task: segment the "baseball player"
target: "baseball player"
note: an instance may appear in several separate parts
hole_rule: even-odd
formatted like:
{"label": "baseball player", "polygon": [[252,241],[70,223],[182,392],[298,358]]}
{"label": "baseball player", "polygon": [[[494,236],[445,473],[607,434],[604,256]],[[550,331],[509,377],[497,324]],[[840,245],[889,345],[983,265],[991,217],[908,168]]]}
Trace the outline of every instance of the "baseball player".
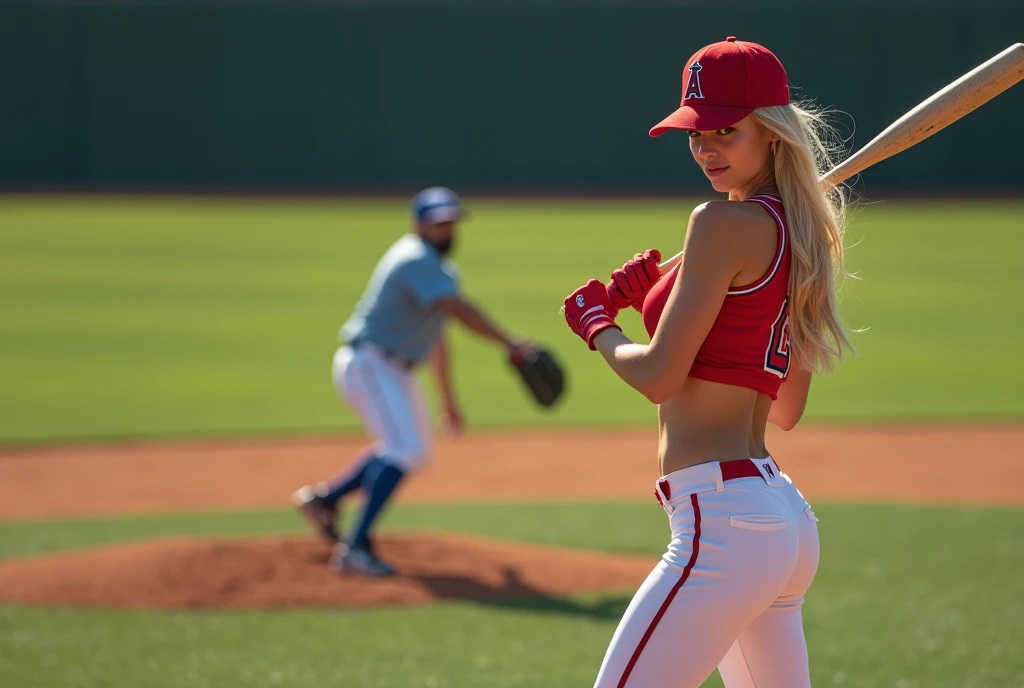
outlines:
{"label": "baseball player", "polygon": [[[692,155],[715,189],[729,198],[700,205],[691,213],[681,265],[659,278],[657,250],[639,254],[613,273],[609,286],[592,279],[565,298],[566,323],[628,384],[659,406],[659,472],[654,493],[668,515],[672,539],[662,559],[637,592],[615,632],[596,679],[596,688],[698,687],[717,667],[727,688],[804,688],[810,686],[808,659],[801,618],[802,602],[818,568],[819,542],[814,512],[771,456],[764,439],[767,422],[790,430],[802,417],[813,370],[828,370],[850,343],[838,315],[835,276],[843,267],[843,199],[838,191],[826,195],[819,188],[816,154],[827,170],[830,162],[817,134],[817,116],[791,104],[786,72],[776,56],[763,46],[730,38],[698,50],[684,68],[681,106],[649,132],[655,137],[671,129],[686,131]],[[647,345],[631,342],[614,322],[619,309],[639,305],[650,341]]]}
{"label": "baseball player", "polygon": [[[454,318],[475,333],[504,347],[512,360],[532,352],[530,346],[506,333],[460,292],[456,267],[448,259],[457,235],[457,223],[466,216],[454,191],[436,186],[417,193],[412,202],[412,231],[399,238],[380,259],[356,308],[339,333],[342,341],[333,358],[333,380],[337,392],[354,410],[376,442],[348,470],[326,482],[301,487],[293,495],[293,502],[321,537],[336,546],[330,563],[338,570],[372,576],[392,576],[394,569],[375,555],[371,535],[373,524],[405,477],[423,466],[429,458],[431,430],[415,368],[430,359],[442,397],[446,428],[455,435],[463,430],[463,418],[449,378],[449,355],[443,331],[448,317]],[[340,499],[360,489],[366,496],[361,515],[345,540],[338,537],[336,521]]]}

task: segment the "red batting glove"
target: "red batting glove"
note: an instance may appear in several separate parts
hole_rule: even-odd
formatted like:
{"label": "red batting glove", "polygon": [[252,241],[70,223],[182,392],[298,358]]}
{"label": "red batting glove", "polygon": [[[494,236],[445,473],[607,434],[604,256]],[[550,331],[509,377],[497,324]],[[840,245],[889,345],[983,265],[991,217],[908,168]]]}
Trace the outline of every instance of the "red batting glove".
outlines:
{"label": "red batting glove", "polygon": [[649,249],[642,254],[638,253],[621,267],[613,272],[611,281],[607,284],[607,291],[611,305],[617,310],[631,306],[640,312],[646,294],[660,278],[658,264],[661,259],[661,253],[656,249]]}
{"label": "red batting glove", "polygon": [[592,340],[601,331],[608,328],[622,329],[613,320],[618,311],[610,304],[607,287],[596,279],[591,279],[583,286],[575,290],[564,301],[564,313],[567,323],[572,331],[583,339],[591,350],[596,350]]}

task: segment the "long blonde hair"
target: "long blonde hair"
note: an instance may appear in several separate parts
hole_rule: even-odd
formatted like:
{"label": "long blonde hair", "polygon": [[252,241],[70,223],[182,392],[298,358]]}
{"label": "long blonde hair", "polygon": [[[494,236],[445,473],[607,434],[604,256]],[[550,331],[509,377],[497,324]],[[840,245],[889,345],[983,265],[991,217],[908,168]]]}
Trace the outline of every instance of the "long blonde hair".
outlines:
{"label": "long blonde hair", "polygon": [[846,220],[847,202],[842,185],[823,191],[819,183],[819,176],[833,167],[834,160],[842,151],[842,144],[821,113],[808,106],[784,105],[762,107],[755,110],[755,120],[781,138],[774,145],[774,176],[784,205],[791,246],[789,337],[791,349],[799,364],[816,372],[834,370],[834,359],[841,359],[844,351],[854,352],[839,315],[838,278],[850,276],[845,267],[843,242]]}

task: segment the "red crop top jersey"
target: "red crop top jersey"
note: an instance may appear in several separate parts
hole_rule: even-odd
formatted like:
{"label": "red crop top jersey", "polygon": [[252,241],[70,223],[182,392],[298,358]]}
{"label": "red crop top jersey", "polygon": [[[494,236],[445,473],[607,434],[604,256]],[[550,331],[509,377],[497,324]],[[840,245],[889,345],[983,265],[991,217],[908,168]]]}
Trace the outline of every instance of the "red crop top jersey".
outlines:
{"label": "red crop top jersey", "polygon": [[[717,317],[695,358],[688,376],[714,382],[750,388],[767,394],[774,400],[789,371],[790,359],[788,328],[788,291],[791,254],[787,227],[781,200],[772,196],[760,195],[746,200],[762,205],[776,221],[778,234],[776,254],[767,272],[757,281],[748,285],[730,288]],[[649,336],[653,336],[679,271],[678,263],[646,296],[642,310],[643,321]]]}

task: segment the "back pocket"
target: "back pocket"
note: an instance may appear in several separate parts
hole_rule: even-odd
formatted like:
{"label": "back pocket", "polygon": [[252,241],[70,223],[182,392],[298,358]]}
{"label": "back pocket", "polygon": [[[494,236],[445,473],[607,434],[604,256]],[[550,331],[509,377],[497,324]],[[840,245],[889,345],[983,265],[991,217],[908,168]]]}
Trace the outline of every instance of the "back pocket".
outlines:
{"label": "back pocket", "polygon": [[785,529],[788,523],[788,519],[784,516],[776,514],[746,514],[742,515],[734,515],[729,517],[729,525],[736,528],[754,531],[775,531]]}

